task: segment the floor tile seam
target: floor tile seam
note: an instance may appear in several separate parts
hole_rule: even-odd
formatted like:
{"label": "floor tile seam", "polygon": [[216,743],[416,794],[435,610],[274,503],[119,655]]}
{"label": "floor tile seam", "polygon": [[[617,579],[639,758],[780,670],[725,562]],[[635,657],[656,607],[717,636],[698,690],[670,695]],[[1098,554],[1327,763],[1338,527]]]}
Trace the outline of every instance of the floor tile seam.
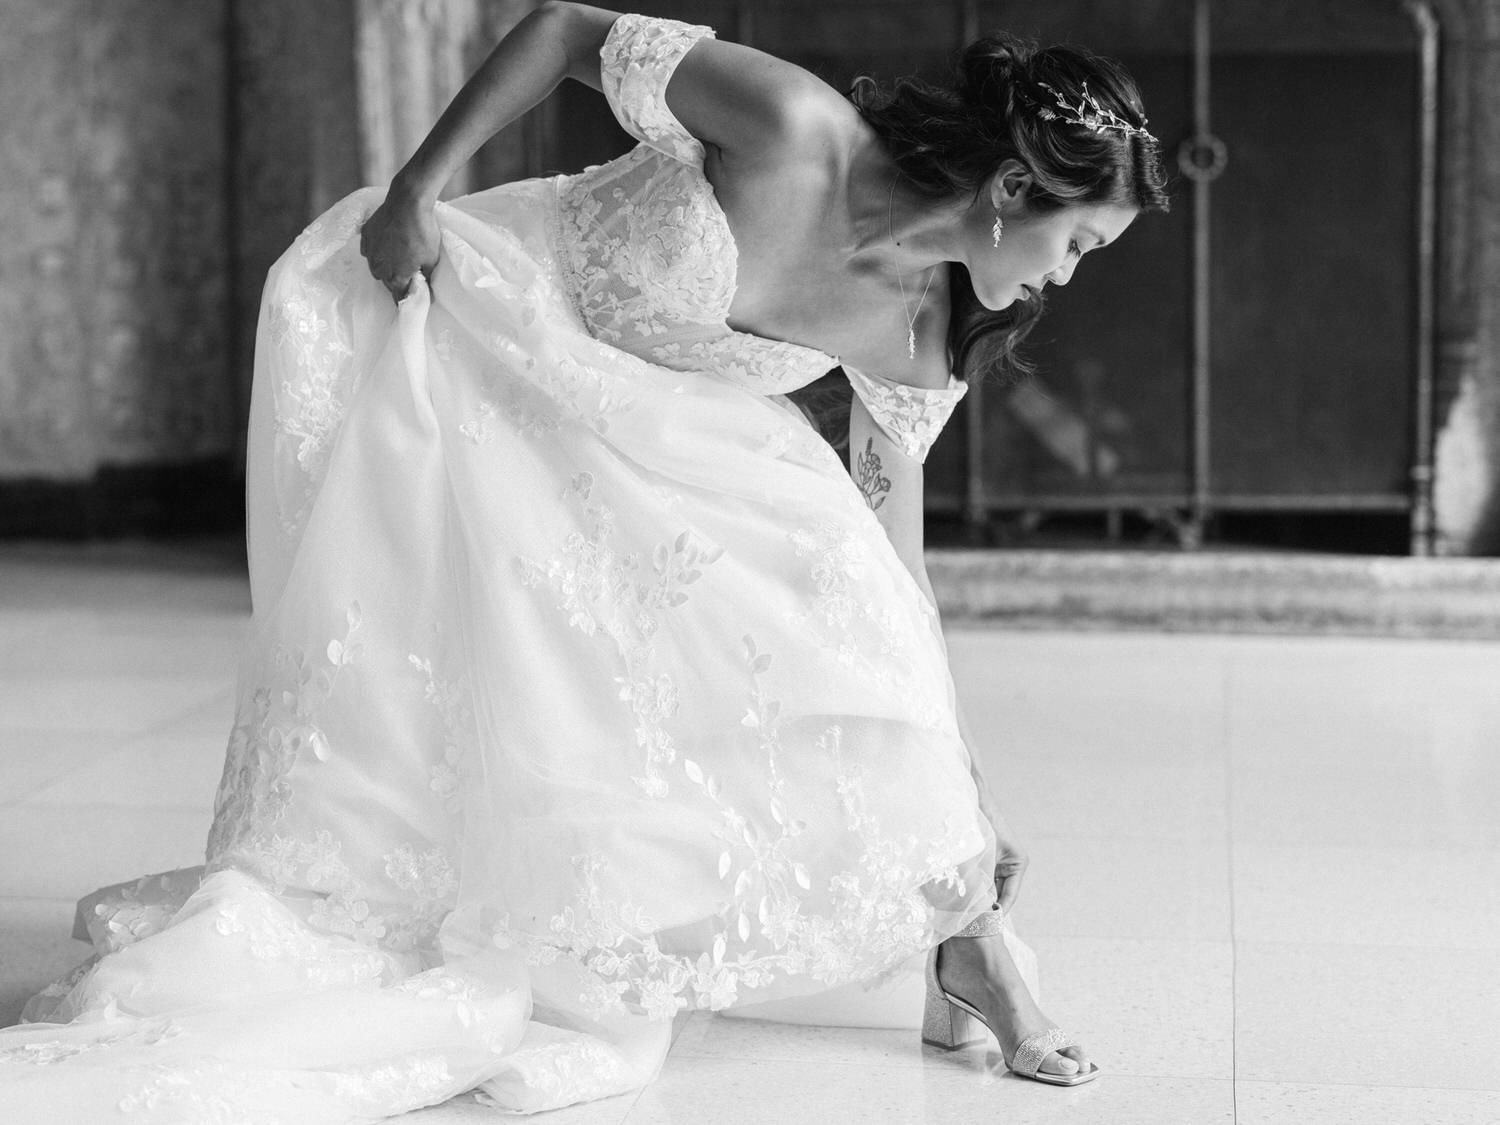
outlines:
{"label": "floor tile seam", "polygon": [[[1011,620],[958,613],[953,619],[952,631],[975,637],[1003,636],[1014,639],[1015,643],[1035,646],[1050,642],[1064,647],[1080,637],[1088,638],[1095,644],[1102,645],[1112,641],[1130,648],[1154,647],[1158,644],[1173,650],[1181,646],[1177,642],[1188,641],[1193,647],[1206,648],[1270,647],[1287,635],[1275,632],[1248,632],[1223,633],[1194,629],[1151,628],[1147,626],[1110,628],[1110,624],[1069,626],[1060,625],[1051,629],[1028,626],[1012,634],[1002,627]],[[1321,642],[1363,641],[1371,639],[1402,640],[1423,638],[1393,637],[1338,634],[1299,633],[1289,635]],[[1452,638],[1456,640],[1479,640],[1482,644],[1488,638]],[[1441,642],[1447,638],[1429,638]],[[945,617],[945,634],[949,628]]]}
{"label": "floor tile seam", "polygon": [[[72,733],[65,730],[61,731],[56,726],[15,725],[0,721],[0,747],[0,758],[7,756],[6,745],[14,745],[16,741],[30,737],[48,738],[63,733]],[[116,728],[94,728],[77,731],[83,735],[119,736]],[[37,752],[27,750],[20,753],[33,754]],[[63,750],[64,754],[71,752]]]}
{"label": "floor tile seam", "polygon": [[141,753],[148,748],[132,745],[138,738],[148,738],[149,733],[137,735],[123,736],[119,742],[107,749],[97,752],[97,756],[77,768],[58,775],[45,781],[19,798],[8,798],[0,802],[0,809],[24,803],[34,803],[37,808],[76,808],[91,807],[136,809],[144,811],[154,811],[160,809],[197,809],[206,804],[212,805],[213,793],[208,793],[205,801],[196,801],[189,805],[178,802],[140,802],[120,800],[90,801],[53,801],[37,802],[36,798],[41,797],[76,780],[80,773],[106,767],[111,760]]}
{"label": "floor tile seam", "polygon": [[[116,739],[125,742],[153,736],[171,737],[165,729],[176,723],[191,721],[194,714],[204,703],[211,700],[213,696],[205,696],[183,711],[174,710],[165,718],[152,717],[144,721],[146,725],[116,724],[106,728],[90,725],[58,725],[28,728],[31,732],[49,736],[62,736],[81,738],[93,736]],[[231,722],[226,718],[224,737],[227,745]]]}
{"label": "floor tile seam", "polygon": [[[645,1095],[648,1086],[644,1086],[634,1091],[630,1097],[630,1101],[616,1121],[616,1125],[626,1125]],[[670,1047],[668,1057],[670,1059]]]}
{"label": "floor tile seam", "polygon": [[1229,938],[1175,937],[1159,937],[1112,933],[1104,936],[1096,932],[1083,933],[1045,928],[1028,924],[1024,911],[1018,911],[1015,915],[1016,927],[1028,941],[1032,938],[1125,943],[1146,946],[1172,945],[1217,947],[1228,951],[1232,943]]}
{"label": "floor tile seam", "polygon": [[[1108,845],[1126,837],[1113,833],[1074,833],[1041,832],[1031,835],[1027,841],[1028,851],[1034,855],[1038,850],[1037,841],[1081,842],[1089,842]],[[1160,836],[1141,836],[1134,838],[1141,842],[1182,843],[1183,839]],[[1224,838],[1220,833],[1205,833],[1192,842],[1207,842]]]}
{"label": "floor tile seam", "polygon": [[[1322,845],[1304,841],[1293,841],[1278,846],[1285,851],[1304,851],[1314,848],[1321,852],[1337,851],[1355,853],[1364,858],[1372,854],[1404,855],[1409,856],[1434,852],[1450,859],[1456,854],[1472,853],[1475,858],[1494,858],[1500,855],[1500,845],[1490,846],[1428,846],[1414,847],[1408,843],[1402,846],[1349,844]],[[1233,841],[1239,843],[1255,843],[1262,848],[1265,842],[1248,841],[1241,836]]]}
{"label": "floor tile seam", "polygon": [[[1439,853],[1446,859],[1451,852],[1472,852],[1485,853],[1491,859],[1500,858],[1500,835],[1490,843],[1479,844],[1434,842],[1430,844],[1414,842],[1411,848],[1389,850],[1407,854],[1418,853]],[[1351,843],[1347,840],[1308,840],[1300,842],[1303,849],[1364,851],[1371,850],[1379,846],[1372,844],[1369,849],[1358,843]],[[1280,837],[1276,840],[1251,836],[1239,836],[1237,842],[1251,848],[1258,848],[1284,846],[1277,841],[1285,841],[1285,837]],[[1475,825],[1478,832],[1496,832],[1494,821]],[[1381,838],[1388,838],[1387,832]]]}
{"label": "floor tile seam", "polygon": [[1238,1124],[1238,1090],[1239,1026],[1238,977],[1239,973],[1235,876],[1236,867],[1235,792],[1236,757],[1232,701],[1236,685],[1236,660],[1224,660],[1220,670],[1220,697],[1223,702],[1219,719],[1219,744],[1222,749],[1223,777],[1224,851],[1229,939],[1229,989],[1230,1021],[1231,1122]]}
{"label": "floor tile seam", "polygon": [[[222,684],[211,691],[195,698],[191,703],[160,718],[151,720],[146,726],[121,733],[122,740],[129,743],[137,743],[141,740],[156,737],[169,738],[168,728],[180,723],[192,721],[204,707],[216,700],[232,683]],[[227,745],[235,717],[232,704],[223,715],[223,742]],[[121,749],[140,750],[141,746],[133,745]],[[213,748],[216,755],[222,753],[222,748]]]}
{"label": "floor tile seam", "polygon": [[0,894],[0,922],[4,922],[4,909],[9,904],[21,904],[31,906],[45,904],[75,907],[78,899],[74,897],[40,896],[12,895]]}
{"label": "floor tile seam", "polygon": [[[93,811],[106,810],[113,812],[138,812],[143,814],[212,812],[214,801],[214,790],[210,786],[205,792],[203,800],[192,802],[141,802],[137,803],[89,801],[82,802],[58,801],[38,802],[31,800],[38,794],[33,794],[19,806],[35,811],[45,810],[70,814],[85,810]],[[8,807],[0,804],[0,812]]]}
{"label": "floor tile seam", "polygon": [[[838,1067],[848,1069],[876,1069],[883,1070],[895,1068],[905,1071],[929,1071],[940,1074],[951,1073],[946,1069],[934,1070],[932,1058],[925,1055],[909,1063],[900,1063],[889,1059],[869,1060],[840,1057],[810,1057],[806,1055],[790,1057],[736,1053],[706,1054],[674,1054],[670,1056],[700,1062],[747,1063],[773,1063],[815,1068]],[[950,1072],[969,1074],[969,1068],[960,1071],[955,1068]],[[915,1029],[911,1033],[915,1042],[919,1034]],[[1003,1069],[998,1073],[1006,1073]]]}
{"label": "floor tile seam", "polygon": [[1500,949],[1500,936],[1490,943],[1478,944],[1371,942],[1336,942],[1313,940],[1267,939],[1240,936],[1234,943],[1237,949],[1264,947],[1349,951],[1416,952],[1433,954],[1454,953],[1493,953]]}
{"label": "floor tile seam", "polygon": [[[683,1056],[684,1060],[696,1063],[722,1063],[727,1065],[762,1063],[820,1069],[835,1067],[846,1069],[881,1070],[890,1069],[881,1063],[850,1060],[797,1058],[793,1059],[763,1056],[717,1055],[713,1056]],[[1014,1076],[1004,1065],[993,1069],[986,1067],[935,1066],[925,1060],[921,1065],[902,1067],[903,1071],[924,1071],[929,1075],[945,1080],[971,1082],[983,1078],[1011,1080]],[[1228,1077],[1197,1074],[1179,1074],[1126,1070],[1110,1067],[1101,1069],[1101,1078],[1121,1078],[1133,1081],[1161,1081],[1211,1083],[1231,1086],[1234,1080]]]}
{"label": "floor tile seam", "polygon": [[176,803],[158,804],[121,804],[94,801],[74,803],[39,804],[25,799],[8,811],[45,812],[57,813],[65,810],[70,813],[85,811],[108,812],[113,814],[124,813],[201,813],[212,815],[213,793],[209,792],[204,801],[187,804]]}
{"label": "floor tile seam", "polygon": [[1023,915],[1016,915],[1016,929],[1030,945],[1053,940],[1106,942],[1113,941],[1156,944],[1185,944],[1223,947],[1227,952],[1233,944],[1227,933],[1220,937],[1196,937],[1184,938],[1179,936],[1147,935],[1136,933],[1122,933],[1117,930],[1107,933],[1056,929],[1029,925]]}
{"label": "floor tile seam", "polygon": [[[1116,834],[1080,836],[1071,838],[1078,841],[1092,841],[1098,845],[1097,850],[1106,850],[1120,843],[1133,844],[1192,845],[1215,845],[1222,838],[1220,833],[1205,833],[1194,836],[1147,835],[1120,833]],[[1033,857],[1039,849],[1031,842],[1042,839],[1059,839],[1060,837],[1042,833],[1028,832],[1022,837]],[[1012,818],[1011,823],[1017,834],[1025,832],[1023,825]]]}
{"label": "floor tile seam", "polygon": [[[713,1054],[689,1052],[679,1053],[674,1051],[668,1057],[699,1061],[707,1061],[769,1063],[790,1063],[800,1065],[857,1068],[893,1069],[903,1071],[926,1071],[932,1073],[956,1073],[969,1074],[968,1070],[934,1070],[933,1060],[923,1057],[908,1061],[899,1059],[861,1059],[797,1056],[774,1054],[718,1053]],[[1114,1076],[1148,1080],[1198,1080],[1230,1083],[1235,1080],[1231,1074],[1179,1073],[1149,1072],[1110,1066],[1106,1072]],[[1002,1068],[1000,1074],[1010,1073]]]}
{"label": "floor tile seam", "polygon": [[[750,1062],[781,1062],[816,1065],[889,1068],[903,1070],[922,1070],[930,1067],[930,1061],[924,1057],[889,1058],[889,1057],[865,1059],[820,1055],[814,1058],[806,1054],[780,1053],[708,1052],[691,1049],[681,1052],[674,1049],[667,1057],[700,1060],[716,1060]],[[912,1031],[913,1039],[917,1037],[918,1032]]]}
{"label": "floor tile seam", "polygon": [[1441,1086],[1388,1082],[1363,1082],[1313,1081],[1277,1078],[1243,1077],[1236,1080],[1239,1085],[1282,1085],[1324,1087],[1343,1089],[1408,1090],[1428,1092],[1447,1092],[1493,1094],[1500,1098],[1500,1086]]}
{"label": "floor tile seam", "polygon": [[51,782],[44,782],[39,787],[27,790],[14,796],[0,799],[0,817],[6,812],[24,804],[39,793],[44,791]]}
{"label": "floor tile seam", "polygon": [[12,684],[33,687],[62,679],[81,681],[91,684],[102,682],[133,688],[164,683],[183,683],[189,685],[210,680],[219,681],[230,677],[235,669],[234,659],[229,653],[222,656],[226,668],[219,670],[206,670],[201,662],[186,671],[147,670],[143,668],[129,670],[111,662],[75,671],[57,668],[34,668],[21,671],[0,669],[0,684]]}

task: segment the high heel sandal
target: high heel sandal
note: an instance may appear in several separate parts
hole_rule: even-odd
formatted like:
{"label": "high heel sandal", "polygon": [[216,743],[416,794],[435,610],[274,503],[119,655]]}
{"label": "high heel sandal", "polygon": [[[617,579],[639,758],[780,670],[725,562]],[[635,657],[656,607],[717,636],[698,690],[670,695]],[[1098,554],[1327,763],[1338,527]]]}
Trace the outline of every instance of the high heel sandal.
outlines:
{"label": "high heel sandal", "polygon": [[[929,950],[926,971],[926,996],[922,1034],[923,1042],[946,1050],[955,1050],[983,1040],[984,1032],[979,1025],[993,1032],[983,1014],[971,1003],[946,991],[938,981],[937,966],[940,944]],[[1014,1074],[1040,1082],[1062,1086],[1073,1086],[1092,1081],[1100,1072],[1098,1066],[1091,1063],[1089,1071],[1066,1075],[1038,1070],[1042,1062],[1051,1052],[1077,1045],[1073,1038],[1056,1026],[1022,1040],[1007,1066]],[[996,907],[980,915],[952,936],[964,938],[1003,935],[1008,924],[1003,913]]]}

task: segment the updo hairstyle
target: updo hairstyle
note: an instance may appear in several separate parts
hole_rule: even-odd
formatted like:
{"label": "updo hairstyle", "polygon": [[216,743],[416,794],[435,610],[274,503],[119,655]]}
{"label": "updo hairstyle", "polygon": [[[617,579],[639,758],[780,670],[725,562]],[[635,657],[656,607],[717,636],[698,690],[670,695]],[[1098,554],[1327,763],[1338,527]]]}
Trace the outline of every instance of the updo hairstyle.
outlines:
{"label": "updo hairstyle", "polygon": [[[897,80],[888,93],[867,77],[856,78],[849,96],[896,163],[906,184],[933,201],[974,200],[1006,159],[1017,159],[1034,177],[1025,204],[1034,212],[1052,212],[1070,204],[1110,204],[1150,211],[1168,210],[1157,143],[1146,135],[1107,128],[1101,131],[1061,118],[1058,97],[1077,107],[1085,90],[1098,106],[1134,127],[1144,129],[1146,118],[1136,83],[1119,63],[1072,45],[1040,47],[1034,42],[1002,31],[977,40],[964,50],[949,84],[936,84],[910,77]],[[1031,371],[1018,349],[1044,308],[1040,296],[995,312],[980,305],[966,270],[954,263],[951,269],[949,347],[953,372],[962,379],[987,378],[1009,385]],[[819,381],[804,398],[826,435],[840,447],[847,443],[847,411],[842,430],[828,424],[840,412]]]}
{"label": "updo hairstyle", "polygon": [[[910,78],[899,79],[887,96],[868,77],[856,80],[851,96],[865,120],[874,128],[911,188],[934,200],[975,200],[1003,161],[1014,158],[1030,171],[1034,180],[1025,202],[1032,212],[1053,212],[1068,204],[1118,205],[1146,212],[1168,209],[1156,143],[1145,135],[1107,128],[1101,131],[1056,117],[1058,96],[1075,106],[1082,102],[1085,85],[1092,100],[1130,125],[1144,129],[1146,118],[1136,83],[1119,63],[1074,46],[1038,47],[1034,42],[1003,32],[976,40],[963,52],[951,85],[937,85]],[[949,340],[955,373],[964,378],[988,374],[1011,380],[1027,371],[1015,348],[1041,311],[1041,301],[1026,301],[996,314],[979,304],[965,270],[955,267]]]}

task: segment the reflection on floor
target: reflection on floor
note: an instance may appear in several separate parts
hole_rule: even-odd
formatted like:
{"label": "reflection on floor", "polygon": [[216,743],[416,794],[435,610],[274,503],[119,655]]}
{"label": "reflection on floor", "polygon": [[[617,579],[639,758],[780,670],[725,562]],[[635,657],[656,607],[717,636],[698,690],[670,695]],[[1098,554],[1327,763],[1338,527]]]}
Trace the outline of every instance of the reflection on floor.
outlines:
{"label": "reflection on floor", "polygon": [[[920,1047],[913,1032],[803,1027],[693,1015],[683,1019],[661,1080],[642,1094],[548,1115],[556,1123],[1007,1122],[1288,1125],[1456,1125],[1500,1120],[1500,643],[971,631],[949,629],[954,676],[997,791],[1034,858],[1017,925],[1041,956],[1048,1013],[1080,1034],[1108,1073],[1080,1090],[1050,1089],[1007,1076],[993,1047],[948,1054]],[[219,556],[189,551],[0,549],[0,1023],[12,1022],[23,997],[83,954],[67,936],[75,898],[101,884],[198,860],[230,715],[234,652],[249,610],[242,576]],[[408,1117],[427,1123],[494,1120],[493,1112],[465,1099]]]}

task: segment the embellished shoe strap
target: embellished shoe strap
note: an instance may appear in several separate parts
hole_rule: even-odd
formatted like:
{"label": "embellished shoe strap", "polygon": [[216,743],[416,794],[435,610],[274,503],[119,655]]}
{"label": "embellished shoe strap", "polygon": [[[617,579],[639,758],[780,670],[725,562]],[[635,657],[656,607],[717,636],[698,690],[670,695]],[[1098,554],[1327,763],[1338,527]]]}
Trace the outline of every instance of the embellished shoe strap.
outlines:
{"label": "embellished shoe strap", "polygon": [[1005,914],[996,906],[992,907],[973,918],[967,925],[953,934],[954,937],[986,937],[1003,933],[1008,925]]}
{"label": "embellished shoe strap", "polygon": [[1028,1077],[1034,1077],[1043,1061],[1051,1052],[1077,1045],[1072,1038],[1060,1028],[1055,1027],[1029,1037],[1019,1045],[1009,1066],[1012,1071]]}

